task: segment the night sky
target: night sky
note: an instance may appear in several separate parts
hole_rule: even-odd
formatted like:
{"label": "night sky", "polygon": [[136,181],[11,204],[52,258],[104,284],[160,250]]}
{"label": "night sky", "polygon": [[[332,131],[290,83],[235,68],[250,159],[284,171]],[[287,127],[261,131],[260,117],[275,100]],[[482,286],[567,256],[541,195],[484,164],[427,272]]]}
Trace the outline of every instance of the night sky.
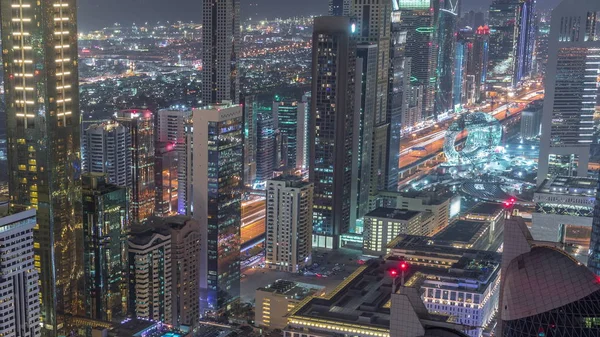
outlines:
{"label": "night sky", "polygon": [[[200,22],[201,14],[202,0],[79,0],[79,26],[81,31],[101,28],[117,22],[128,24],[133,22],[140,23],[147,21],[151,22],[172,20],[193,21]],[[256,18],[289,17],[295,15],[306,15],[313,14],[317,15],[326,13],[328,0],[241,0],[242,6],[242,16]],[[473,9],[484,10],[488,7],[492,0],[464,0],[463,11]],[[537,0],[539,9],[549,9],[556,5],[561,0]]]}

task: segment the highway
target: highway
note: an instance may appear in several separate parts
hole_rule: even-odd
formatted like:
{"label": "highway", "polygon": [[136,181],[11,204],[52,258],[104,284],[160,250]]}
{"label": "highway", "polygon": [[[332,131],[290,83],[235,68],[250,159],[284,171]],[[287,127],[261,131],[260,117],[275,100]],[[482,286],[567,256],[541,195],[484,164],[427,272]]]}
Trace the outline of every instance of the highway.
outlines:
{"label": "highway", "polygon": [[242,244],[264,234],[265,230],[265,198],[254,198],[254,199],[242,202],[242,217],[241,238]]}
{"label": "highway", "polygon": [[[444,122],[443,126],[437,125],[433,126],[428,134],[412,140],[407,139],[401,142],[401,150],[399,162],[399,167],[404,168],[409,166],[422,158],[442,151],[445,138],[446,130],[439,130],[447,126],[450,122]],[[508,108],[515,103],[510,102],[496,108],[490,113],[500,121],[523,111],[528,104],[523,103],[514,108]],[[543,98],[543,94],[538,94],[539,90],[535,90],[515,98],[515,100],[531,102]],[[467,136],[465,132],[456,139],[460,140]],[[507,108],[510,113],[507,114]]]}

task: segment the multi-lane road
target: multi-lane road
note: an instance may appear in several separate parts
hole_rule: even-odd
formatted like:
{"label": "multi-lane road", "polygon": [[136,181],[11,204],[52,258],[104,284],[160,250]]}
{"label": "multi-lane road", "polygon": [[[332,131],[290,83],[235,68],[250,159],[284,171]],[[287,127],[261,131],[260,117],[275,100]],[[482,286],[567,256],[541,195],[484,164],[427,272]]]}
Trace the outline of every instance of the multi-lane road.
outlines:
{"label": "multi-lane road", "polygon": [[[439,153],[443,148],[443,144],[445,139],[446,131],[441,129],[447,127],[448,122],[444,122],[443,126],[438,125],[430,127],[429,132],[413,139],[409,136],[401,141],[401,150],[399,164],[401,168],[407,167],[424,157]],[[514,103],[510,102],[496,108],[490,113],[501,122],[507,118],[519,113],[523,111],[528,103],[522,103],[515,107],[511,107]],[[543,98],[543,94],[539,94],[537,89],[536,91],[527,93],[515,98],[515,101],[524,102],[531,102]],[[459,136],[459,140],[467,135],[466,133]]]}
{"label": "multi-lane road", "polygon": [[241,238],[242,244],[264,234],[265,230],[265,198],[256,198],[242,203],[242,219]]}

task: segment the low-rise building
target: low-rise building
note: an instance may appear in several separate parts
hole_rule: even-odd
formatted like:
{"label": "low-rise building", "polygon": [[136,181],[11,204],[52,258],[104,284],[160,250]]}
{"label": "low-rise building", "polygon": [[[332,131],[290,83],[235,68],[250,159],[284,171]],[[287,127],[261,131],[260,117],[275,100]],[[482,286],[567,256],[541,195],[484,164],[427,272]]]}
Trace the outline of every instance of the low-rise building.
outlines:
{"label": "low-rise building", "polygon": [[[388,243],[401,234],[410,234],[417,235],[422,234],[421,227],[423,223],[422,220],[424,213],[421,212],[380,207],[366,214],[364,218],[363,243],[363,254],[376,256],[385,254]],[[424,218],[432,218],[427,213]]]}
{"label": "low-rise building", "polygon": [[306,298],[315,294],[322,290],[322,286],[313,285],[283,280],[278,280],[272,284],[258,289],[257,288],[255,298],[255,325],[259,327],[263,327],[271,329],[283,329],[287,324],[287,313],[291,311],[295,306]]}
{"label": "low-rise building", "polygon": [[418,190],[410,189],[406,191],[398,192],[382,191],[378,193],[376,206],[423,212],[432,212],[433,218],[427,233],[422,234],[430,236],[433,235],[446,227],[449,223],[451,218],[455,217],[460,211],[460,196],[445,188],[436,187],[428,190]]}

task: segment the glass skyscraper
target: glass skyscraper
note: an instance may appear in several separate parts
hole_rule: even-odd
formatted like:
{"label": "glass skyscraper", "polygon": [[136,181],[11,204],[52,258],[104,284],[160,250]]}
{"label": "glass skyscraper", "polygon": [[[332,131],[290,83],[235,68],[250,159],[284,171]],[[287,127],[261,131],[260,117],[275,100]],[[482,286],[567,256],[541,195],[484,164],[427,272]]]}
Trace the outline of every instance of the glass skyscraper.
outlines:
{"label": "glass skyscraper", "polygon": [[319,17],[315,19],[313,35],[312,96],[309,132],[310,146],[310,159],[309,180],[314,183],[313,232],[313,246],[332,248],[339,248],[339,236],[349,230],[351,217],[353,145],[356,57],[356,49],[351,34],[355,32],[356,26],[351,24],[349,17]]}
{"label": "glass skyscraper", "polygon": [[20,1],[2,0],[0,4],[4,74],[4,85],[7,119],[10,208],[16,211],[33,208],[37,209],[37,225],[34,231],[35,265],[39,272],[41,289],[41,319],[44,335],[56,336],[64,314],[83,314],[82,261],[76,257],[82,252],[81,238],[80,119],[78,78],[77,21],[77,5],[75,0],[24,0]]}
{"label": "glass skyscraper", "polygon": [[225,104],[210,106],[193,112],[193,164],[193,217],[201,223],[201,260],[200,280],[201,314],[215,314],[230,309],[231,303],[240,297],[240,242],[243,163],[243,130],[242,107],[226,102]]}
{"label": "glass skyscraper", "polygon": [[107,183],[107,177],[100,173],[89,173],[82,176],[83,218],[85,287],[86,294],[85,299],[86,316],[95,319],[105,321],[126,317],[127,311],[127,293],[129,285],[127,278],[127,234],[128,230],[127,189]]}
{"label": "glass skyscraper", "polygon": [[458,0],[444,0],[440,5],[437,32],[437,36],[438,52],[436,73],[437,77],[436,98],[435,103],[436,114],[439,115],[453,110],[453,96],[460,96],[460,92],[458,93],[453,92],[453,79],[455,67],[454,60],[455,56],[456,38],[458,18]]}

